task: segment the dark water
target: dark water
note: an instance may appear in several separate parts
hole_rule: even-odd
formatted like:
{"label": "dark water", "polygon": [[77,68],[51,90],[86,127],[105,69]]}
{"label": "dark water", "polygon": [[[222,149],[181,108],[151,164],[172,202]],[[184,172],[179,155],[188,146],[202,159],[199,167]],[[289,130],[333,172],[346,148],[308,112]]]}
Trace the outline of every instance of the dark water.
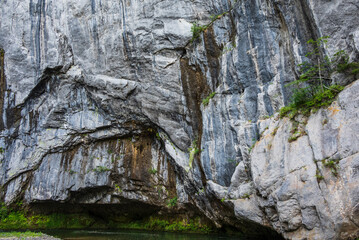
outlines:
{"label": "dark water", "polygon": [[245,238],[234,237],[225,235],[213,235],[191,234],[170,233],[160,232],[145,231],[129,230],[125,230],[111,231],[101,230],[97,231],[93,230],[56,230],[50,231],[51,230],[42,232],[63,239],[68,240],[72,239],[101,240],[112,240],[116,239],[123,240],[236,240],[245,240]]}

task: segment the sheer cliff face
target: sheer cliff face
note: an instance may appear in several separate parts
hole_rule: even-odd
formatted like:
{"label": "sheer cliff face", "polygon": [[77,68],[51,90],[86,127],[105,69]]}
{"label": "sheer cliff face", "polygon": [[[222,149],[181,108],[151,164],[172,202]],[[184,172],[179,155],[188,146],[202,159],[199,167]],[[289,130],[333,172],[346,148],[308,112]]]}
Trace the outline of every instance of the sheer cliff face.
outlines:
{"label": "sheer cliff face", "polygon": [[[54,1],[39,0],[15,1],[9,0],[1,3],[0,28],[1,158],[0,181],[3,189],[2,196],[7,203],[21,199],[28,203],[53,202],[87,204],[146,205],[148,215],[165,209],[170,198],[178,197],[177,209],[196,209],[218,225],[232,225],[242,230],[246,225],[270,227],[287,238],[332,239],[352,237],[358,234],[359,219],[358,130],[358,100],[353,101],[359,91],[357,82],[344,91],[336,104],[311,116],[308,120],[298,119],[306,135],[291,143],[287,141],[292,123],[284,120],[262,119],[273,114],[287,102],[291,92],[284,86],[297,77],[296,65],[305,60],[307,40],[329,35],[328,53],[345,48],[353,60],[359,56],[359,5],[356,0],[268,0],[244,1],[214,0],[210,1],[186,0]],[[210,16],[229,12],[219,18],[196,40],[192,42],[191,25],[196,21],[202,24],[210,23]],[[335,177],[320,161],[332,158],[340,159],[339,176]],[[206,106],[201,102],[213,92],[217,93]],[[189,147],[203,149],[192,158]],[[318,170],[325,180],[317,181]]]}

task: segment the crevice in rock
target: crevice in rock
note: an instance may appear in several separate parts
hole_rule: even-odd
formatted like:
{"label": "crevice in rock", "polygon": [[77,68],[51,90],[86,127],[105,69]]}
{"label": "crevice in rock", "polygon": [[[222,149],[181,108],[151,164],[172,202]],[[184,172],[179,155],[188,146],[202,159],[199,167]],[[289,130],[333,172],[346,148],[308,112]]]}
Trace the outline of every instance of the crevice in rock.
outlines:
{"label": "crevice in rock", "polygon": [[3,114],[4,104],[5,94],[7,83],[6,85],[5,68],[5,52],[1,47],[0,49],[0,131],[4,130],[5,128],[5,124],[3,120]]}
{"label": "crevice in rock", "polygon": [[[201,69],[197,66],[190,65],[188,59],[183,58],[179,61],[181,61],[181,78],[183,90],[189,115],[191,122],[190,124],[192,128],[192,138],[196,143],[198,149],[201,149],[202,127],[203,122],[202,119],[202,112],[200,107],[203,99],[208,96],[210,92],[210,88],[207,84],[206,77],[202,73]],[[197,153],[195,157],[201,174],[202,182],[205,186],[206,182],[205,174],[198,155]]]}
{"label": "crevice in rock", "polygon": [[[278,5],[278,3],[274,2],[273,4],[274,10],[279,19],[281,26],[282,35],[282,39],[284,39],[284,43],[278,43],[281,45],[279,46],[284,45],[283,47],[289,55],[290,63],[292,70],[293,74],[294,73],[296,78],[298,78],[298,74],[295,68],[296,64],[295,63],[295,58],[292,49],[292,45],[290,41],[290,35],[288,27],[284,16]],[[285,105],[289,104],[289,99],[288,95],[289,95],[288,91],[282,82],[281,83],[281,88],[284,104]]]}
{"label": "crevice in rock", "polygon": [[210,26],[204,33],[204,46],[206,51],[206,55],[208,64],[209,71],[211,76],[211,85],[212,89],[210,90],[215,91],[219,84],[220,65],[219,58],[221,54],[221,51],[219,47],[216,42],[214,33],[213,26]]}
{"label": "crevice in rock", "polygon": [[[327,213],[331,215],[331,213],[329,205],[327,199],[326,199],[322,189],[320,185],[320,181],[317,177],[317,183],[319,191],[320,189],[320,194],[324,202],[326,210]],[[313,160],[314,163],[316,167],[316,171],[320,173],[321,175],[320,169],[316,160],[315,161],[313,145],[310,140],[309,135],[308,137],[308,144],[312,152]],[[319,222],[319,223],[321,226],[321,228],[324,228],[322,221]],[[331,224],[334,226],[334,222],[332,220]],[[320,216],[318,213],[318,217],[320,218]],[[324,180],[325,184],[327,183]],[[308,133],[306,134],[308,135]]]}
{"label": "crevice in rock", "polygon": [[31,34],[30,38],[31,42],[31,47],[32,55],[35,59],[34,63],[36,67],[36,75],[40,75],[40,71],[41,67],[42,57],[46,58],[45,54],[47,47],[47,42],[46,40],[48,37],[46,33],[46,14],[45,9],[46,5],[45,0],[39,0],[36,4],[31,0],[29,7],[30,11],[31,27]]}

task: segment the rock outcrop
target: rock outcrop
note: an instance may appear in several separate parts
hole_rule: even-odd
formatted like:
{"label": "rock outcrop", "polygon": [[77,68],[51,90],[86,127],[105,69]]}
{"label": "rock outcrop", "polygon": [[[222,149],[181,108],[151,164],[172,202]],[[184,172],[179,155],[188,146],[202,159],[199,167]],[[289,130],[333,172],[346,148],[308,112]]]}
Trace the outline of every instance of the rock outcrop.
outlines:
{"label": "rock outcrop", "polygon": [[[272,226],[279,231],[283,230],[287,232],[286,236],[290,238],[307,238],[342,239],[352,239],[358,232],[359,215],[358,194],[359,184],[357,170],[359,162],[359,150],[357,142],[359,141],[358,124],[355,120],[359,115],[358,101],[359,81],[356,81],[340,94],[337,102],[333,103],[328,109],[323,109],[307,118],[299,118],[296,122],[285,119],[278,121],[265,120],[260,122],[261,139],[257,142],[251,154],[251,170],[254,188],[258,192],[253,202],[265,210]],[[293,137],[297,140],[289,142]]]}
{"label": "rock outcrop", "polygon": [[[91,206],[117,206],[138,215],[149,215],[164,212],[189,211],[193,214],[201,214],[219,226],[232,226],[243,232],[252,232],[274,230],[289,239],[343,239],[359,237],[359,188],[358,169],[359,163],[358,80],[348,86],[328,109],[323,109],[307,118],[300,117],[293,121],[271,117],[290,100],[291,89],[284,86],[299,77],[297,65],[306,60],[307,40],[330,36],[326,50],[329,55],[340,49],[348,51],[351,60],[359,60],[359,5],[356,0],[256,0],[215,0],[211,1],[189,0],[131,0],[109,1],[61,0],[57,1],[35,0],[20,1],[8,0],[1,3],[0,12],[0,131],[1,158],[0,179],[3,200],[8,203],[22,200],[28,204],[79,204]],[[196,39],[192,39],[191,23],[210,24],[213,14],[216,20]],[[355,81],[354,77],[339,76],[335,80],[345,85]],[[289,141],[292,125],[301,132]],[[177,199],[177,207],[167,208],[170,199]]]}

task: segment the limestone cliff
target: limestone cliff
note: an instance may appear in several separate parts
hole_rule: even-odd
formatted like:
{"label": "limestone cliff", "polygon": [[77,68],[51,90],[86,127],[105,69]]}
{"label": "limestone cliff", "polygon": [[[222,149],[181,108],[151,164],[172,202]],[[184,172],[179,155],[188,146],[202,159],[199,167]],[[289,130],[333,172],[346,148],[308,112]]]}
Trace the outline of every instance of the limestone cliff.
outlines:
{"label": "limestone cliff", "polygon": [[[291,90],[284,86],[298,77],[297,65],[306,60],[307,40],[330,35],[327,51],[331,55],[338,49],[345,49],[353,60],[359,59],[359,5],[357,0],[224,0],[123,0],[115,1],[93,0],[28,0],[24,1],[6,0],[0,4],[0,132],[1,157],[0,180],[3,201],[9,203],[21,200],[30,205],[80,205],[85,208],[97,208],[117,214],[147,216],[161,212],[201,214],[219,226],[231,226],[241,231],[255,232],[271,229],[290,239],[343,239],[358,237],[359,221],[359,140],[358,103],[359,81],[347,87],[331,107],[296,121],[303,134],[294,141],[288,142],[293,121],[275,118],[260,120],[273,115],[290,100]],[[211,26],[193,41],[191,27],[193,23],[209,24],[213,15],[218,16]],[[336,177],[324,162],[336,158]],[[168,208],[168,202],[176,197],[177,201],[175,208]],[[345,78],[345,84],[356,79]]]}

